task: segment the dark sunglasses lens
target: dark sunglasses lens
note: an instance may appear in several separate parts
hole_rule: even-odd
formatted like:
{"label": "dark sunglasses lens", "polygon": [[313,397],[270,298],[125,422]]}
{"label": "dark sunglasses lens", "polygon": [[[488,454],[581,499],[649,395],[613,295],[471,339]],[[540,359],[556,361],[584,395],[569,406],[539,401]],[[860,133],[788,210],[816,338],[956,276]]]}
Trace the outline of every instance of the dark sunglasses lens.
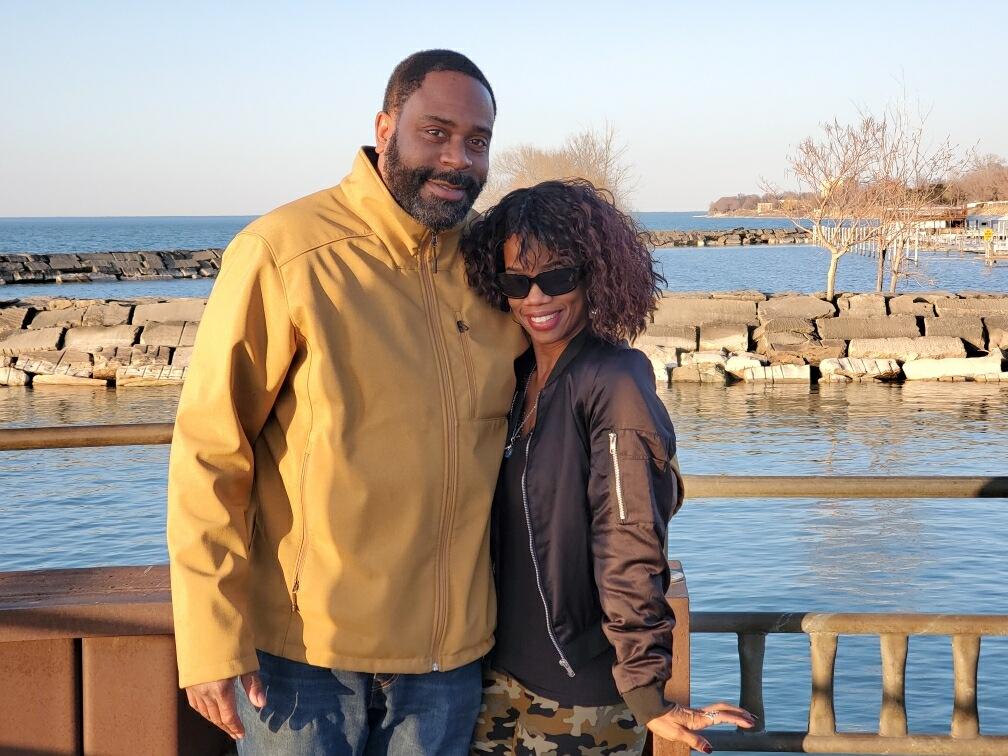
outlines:
{"label": "dark sunglasses lens", "polygon": [[536,278],[537,282],[544,294],[551,296],[556,296],[565,294],[571,292],[577,286],[578,278],[578,268],[560,268],[540,273]]}
{"label": "dark sunglasses lens", "polygon": [[527,296],[531,287],[531,280],[526,276],[517,274],[501,273],[497,276],[498,283],[505,296],[509,298],[523,298]]}

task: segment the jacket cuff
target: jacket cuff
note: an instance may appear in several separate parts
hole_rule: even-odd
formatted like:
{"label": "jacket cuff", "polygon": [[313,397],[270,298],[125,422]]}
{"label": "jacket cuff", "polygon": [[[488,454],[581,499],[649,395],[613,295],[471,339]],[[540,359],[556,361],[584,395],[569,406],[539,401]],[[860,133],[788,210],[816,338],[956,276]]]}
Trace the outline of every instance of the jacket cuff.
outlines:
{"label": "jacket cuff", "polygon": [[639,726],[646,726],[649,721],[677,707],[676,703],[667,701],[664,697],[663,690],[663,682],[656,682],[632,689],[622,694],[624,701],[631,710]]}

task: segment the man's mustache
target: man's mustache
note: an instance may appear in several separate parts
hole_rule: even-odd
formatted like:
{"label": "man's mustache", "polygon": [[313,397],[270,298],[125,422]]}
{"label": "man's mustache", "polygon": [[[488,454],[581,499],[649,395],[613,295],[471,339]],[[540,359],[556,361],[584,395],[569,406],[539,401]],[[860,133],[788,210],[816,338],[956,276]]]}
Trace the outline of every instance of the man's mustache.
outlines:
{"label": "man's mustache", "polygon": [[480,183],[472,176],[462,172],[456,171],[445,171],[437,172],[430,168],[423,168],[418,171],[418,176],[421,180],[421,184],[429,180],[442,182],[464,190],[469,195],[478,194],[482,187]]}

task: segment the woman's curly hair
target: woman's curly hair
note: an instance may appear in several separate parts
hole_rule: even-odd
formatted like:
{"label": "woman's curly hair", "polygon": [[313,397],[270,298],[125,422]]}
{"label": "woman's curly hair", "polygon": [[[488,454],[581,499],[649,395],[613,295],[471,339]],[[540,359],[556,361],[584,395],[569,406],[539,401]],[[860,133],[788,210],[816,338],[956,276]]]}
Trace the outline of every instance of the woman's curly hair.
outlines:
{"label": "woman's curly hair", "polygon": [[649,235],[634,218],[615,207],[609,193],[580,178],[543,182],[531,187],[512,191],[468,228],[461,244],[470,286],[494,306],[507,311],[508,303],[495,278],[504,269],[503,248],[506,240],[516,235],[520,240],[519,259],[523,266],[530,266],[531,249],[544,249],[552,255],[551,261],[559,266],[580,266],[590,312],[590,327],[595,334],[608,341],[632,340],[642,333],[650,315],[656,308],[664,278],[654,269]]}

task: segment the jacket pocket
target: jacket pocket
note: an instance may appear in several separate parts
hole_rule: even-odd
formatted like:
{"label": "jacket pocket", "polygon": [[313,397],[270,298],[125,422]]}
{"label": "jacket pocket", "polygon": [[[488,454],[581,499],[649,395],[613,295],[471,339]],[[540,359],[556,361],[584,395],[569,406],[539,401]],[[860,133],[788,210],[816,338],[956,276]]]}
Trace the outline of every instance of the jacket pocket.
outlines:
{"label": "jacket pocket", "polygon": [[666,479],[671,471],[669,464],[668,444],[658,435],[639,430],[615,428],[607,431],[606,467],[611,516],[621,525],[652,522],[658,517],[663,508],[657,499],[676,492],[666,492]]}
{"label": "jacket pocket", "polygon": [[469,417],[476,417],[476,380],[472,357],[469,333],[470,326],[464,320],[461,312],[456,312],[455,316],[462,354],[468,392]]}

